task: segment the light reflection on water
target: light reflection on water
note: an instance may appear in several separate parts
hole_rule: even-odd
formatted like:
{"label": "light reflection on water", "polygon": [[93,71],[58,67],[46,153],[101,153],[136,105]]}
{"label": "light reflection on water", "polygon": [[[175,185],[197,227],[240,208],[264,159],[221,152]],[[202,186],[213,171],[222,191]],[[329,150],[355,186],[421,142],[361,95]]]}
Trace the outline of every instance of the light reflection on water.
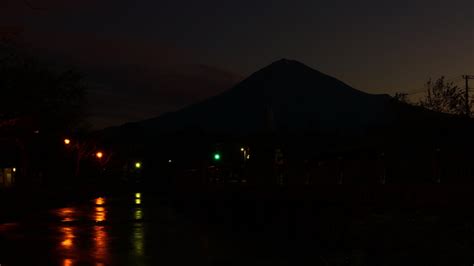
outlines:
{"label": "light reflection on water", "polygon": [[97,225],[93,227],[94,247],[94,258],[97,262],[98,263],[102,263],[107,260],[108,256],[108,234],[106,230],[105,226],[99,226]]}
{"label": "light reflection on water", "polygon": [[[133,226],[132,239],[132,244],[135,257],[136,256],[140,257],[144,255],[144,227],[143,223],[136,223],[134,227]],[[135,193],[135,202],[136,206],[134,209],[134,218],[136,222],[139,222],[143,220],[143,211],[141,207],[140,206],[142,202],[142,194],[140,193]]]}
{"label": "light reflection on water", "polygon": [[[58,228],[60,236],[59,242],[58,255],[64,258],[61,265],[70,266],[80,264],[77,260],[82,258],[78,254],[76,241],[83,245],[89,241],[87,236],[90,235],[92,242],[89,253],[96,265],[106,265],[109,256],[108,249],[108,243],[109,243],[107,227],[103,224],[107,219],[107,208],[105,198],[99,197],[94,200],[94,206],[86,206],[80,210],[73,208],[65,208],[59,209],[54,212],[61,221]],[[92,220],[95,224],[92,225],[88,222]],[[79,229],[82,232],[78,233]]]}
{"label": "light reflection on water", "polygon": [[[36,217],[32,220],[24,223],[0,225],[0,248],[8,246],[8,241],[23,241],[29,241],[30,245],[19,249],[10,245],[14,252],[22,253],[26,251],[37,250],[41,255],[41,260],[48,261],[47,265],[61,265],[65,266],[86,265],[111,265],[126,259],[132,260],[130,265],[148,265],[149,258],[146,253],[146,237],[145,214],[146,210],[143,205],[143,194],[134,192],[130,197],[108,202],[108,198],[102,197],[96,198],[88,203],[66,207],[45,212],[42,216]],[[0,251],[0,261],[3,256]],[[27,239],[22,240],[18,235]],[[34,258],[24,258],[29,260]]]}
{"label": "light reflection on water", "polygon": [[67,207],[69,208],[61,208],[54,212],[61,222],[58,228],[59,234],[60,236],[58,249],[64,258],[62,265],[65,266],[73,266],[73,259],[71,258],[74,252],[74,243],[76,236],[76,228],[70,225],[71,222],[75,221],[76,212],[76,208]]}
{"label": "light reflection on water", "polygon": [[64,259],[63,262],[63,266],[72,266],[73,264],[73,260],[71,259]]}
{"label": "light reflection on water", "polygon": [[143,213],[142,208],[138,207],[136,209],[135,207],[134,215],[134,219],[137,221],[139,221],[143,219]]}
{"label": "light reflection on water", "polygon": [[69,250],[73,248],[75,235],[74,232],[74,228],[72,227],[66,226],[58,228],[63,236],[62,240],[60,244],[63,249],[65,249]]}
{"label": "light reflection on water", "polygon": [[59,209],[57,213],[58,213],[59,217],[61,218],[61,222],[70,222],[75,221],[75,216],[76,210],[73,208],[61,208],[63,209]]}
{"label": "light reflection on water", "polygon": [[101,197],[99,197],[95,199],[95,204],[101,206],[99,205],[104,205],[105,203],[105,198]]}
{"label": "light reflection on water", "polygon": [[[132,242],[134,253],[137,256],[143,256],[144,254],[144,226],[142,223],[138,223],[133,227],[132,238]],[[136,221],[141,221],[143,218],[143,212],[141,207],[136,207],[134,213],[134,217]]]}
{"label": "light reflection on water", "polygon": [[144,254],[144,229],[142,224],[138,224],[133,228],[132,241],[134,253],[137,256],[143,256]]}
{"label": "light reflection on water", "polygon": [[102,222],[106,221],[106,211],[105,207],[95,207],[94,220],[97,222]]}
{"label": "light reflection on water", "polygon": [[[93,256],[96,261],[96,265],[103,264],[107,260],[108,256],[108,234],[105,225],[93,225],[93,237],[94,243]],[[106,215],[105,198],[100,197],[95,200],[96,207],[95,208],[94,219],[97,223],[106,221]]]}

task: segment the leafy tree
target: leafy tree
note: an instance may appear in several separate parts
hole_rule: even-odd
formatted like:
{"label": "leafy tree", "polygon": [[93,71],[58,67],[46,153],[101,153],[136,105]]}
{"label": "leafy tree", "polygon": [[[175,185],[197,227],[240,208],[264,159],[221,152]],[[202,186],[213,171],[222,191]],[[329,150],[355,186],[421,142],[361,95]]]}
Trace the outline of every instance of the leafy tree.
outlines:
{"label": "leafy tree", "polygon": [[5,44],[0,44],[0,89],[1,93],[0,114],[0,129],[7,127],[13,127],[27,123],[33,123],[40,128],[54,131],[70,129],[78,124],[81,117],[83,104],[85,100],[85,90],[84,79],[79,73],[72,70],[63,71],[56,69],[41,62],[35,58],[24,54],[17,49]]}
{"label": "leafy tree", "polygon": [[447,82],[443,76],[434,81],[431,78],[425,85],[427,94],[424,98],[420,100],[418,104],[421,106],[434,111],[460,115],[465,114],[465,97],[462,89],[454,84],[453,82]]}

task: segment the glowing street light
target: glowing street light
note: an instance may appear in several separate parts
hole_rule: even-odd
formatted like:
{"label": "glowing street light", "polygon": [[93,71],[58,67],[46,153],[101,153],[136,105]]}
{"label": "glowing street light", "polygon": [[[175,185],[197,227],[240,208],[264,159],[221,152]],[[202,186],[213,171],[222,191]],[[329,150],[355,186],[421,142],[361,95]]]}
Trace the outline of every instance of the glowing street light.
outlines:
{"label": "glowing street light", "polygon": [[141,197],[141,193],[135,193],[135,198],[140,199]]}
{"label": "glowing street light", "polygon": [[135,164],[135,168],[138,169],[140,169],[142,166],[141,162],[136,162]]}
{"label": "glowing street light", "polygon": [[64,139],[64,144],[67,145],[71,144],[71,140],[67,138]]}
{"label": "glowing street light", "polygon": [[100,151],[95,154],[96,158],[100,159],[103,158],[104,155],[103,152]]}

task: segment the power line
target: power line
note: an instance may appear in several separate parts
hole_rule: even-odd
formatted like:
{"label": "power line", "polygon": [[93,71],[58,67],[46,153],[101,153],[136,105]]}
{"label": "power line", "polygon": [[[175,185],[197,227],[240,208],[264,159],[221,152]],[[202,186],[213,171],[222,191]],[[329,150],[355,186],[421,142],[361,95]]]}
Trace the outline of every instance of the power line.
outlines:
{"label": "power line", "polygon": [[474,79],[474,75],[463,75],[462,77],[465,81],[465,112],[467,117],[470,117],[470,107],[469,90],[469,81],[470,79]]}

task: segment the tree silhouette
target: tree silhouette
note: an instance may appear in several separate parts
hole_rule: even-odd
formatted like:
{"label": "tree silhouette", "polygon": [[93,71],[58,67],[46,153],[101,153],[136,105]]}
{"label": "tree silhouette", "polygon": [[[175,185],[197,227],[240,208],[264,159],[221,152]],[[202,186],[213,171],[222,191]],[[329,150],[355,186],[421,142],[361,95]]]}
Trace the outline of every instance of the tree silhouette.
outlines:
{"label": "tree silhouette", "polygon": [[398,101],[401,102],[409,104],[410,102],[409,98],[408,100],[408,94],[406,93],[399,92],[395,93],[395,94],[393,98]]}
{"label": "tree silhouette", "polygon": [[452,82],[447,82],[443,76],[435,80],[429,79],[425,85],[427,94],[424,98],[420,100],[418,104],[421,106],[434,111],[439,112],[461,115],[465,114],[465,97],[462,89],[457,86]]}
{"label": "tree silhouette", "polygon": [[83,104],[85,99],[85,87],[82,75],[73,70],[61,71],[45,64],[33,57],[26,55],[18,50],[7,44],[0,44],[0,86],[2,93],[2,104],[0,104],[0,129],[7,127],[12,127],[22,124],[34,122],[35,126],[52,131],[65,130],[69,129],[77,125],[81,117]]}

